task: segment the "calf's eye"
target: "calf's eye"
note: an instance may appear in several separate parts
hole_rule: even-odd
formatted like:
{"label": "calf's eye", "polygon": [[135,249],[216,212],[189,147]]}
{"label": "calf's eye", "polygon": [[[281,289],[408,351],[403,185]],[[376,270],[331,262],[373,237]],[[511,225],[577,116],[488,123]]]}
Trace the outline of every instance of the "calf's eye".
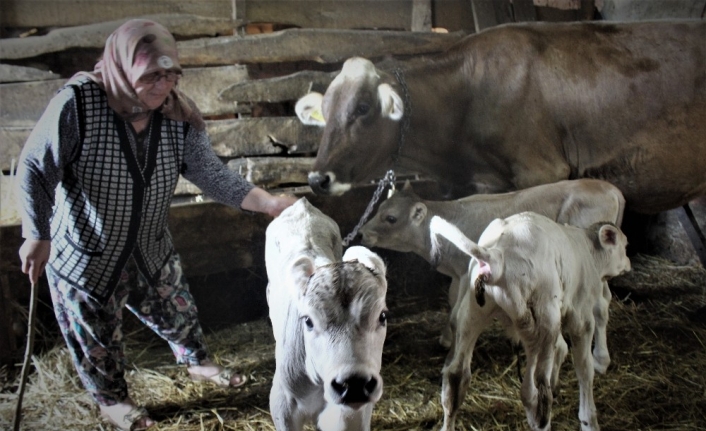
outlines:
{"label": "calf's eye", "polygon": [[388,223],[392,224],[396,223],[397,219],[397,218],[391,215],[387,215],[385,218],[385,221]]}
{"label": "calf's eye", "polygon": [[386,325],[387,317],[387,312],[383,311],[380,315],[379,318],[379,322],[382,326]]}
{"label": "calf's eye", "polygon": [[304,318],[304,322],[308,330],[313,330],[314,326],[313,322],[310,317],[306,316]]}

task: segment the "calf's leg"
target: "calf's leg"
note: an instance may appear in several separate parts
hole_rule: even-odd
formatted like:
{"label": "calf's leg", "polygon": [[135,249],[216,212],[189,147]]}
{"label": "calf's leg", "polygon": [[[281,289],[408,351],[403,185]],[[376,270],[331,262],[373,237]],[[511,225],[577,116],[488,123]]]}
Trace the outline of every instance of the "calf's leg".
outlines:
{"label": "calf's leg", "polygon": [[450,348],[455,336],[454,333],[454,327],[453,322],[455,321],[458,310],[458,305],[462,300],[463,295],[466,292],[459,292],[459,286],[463,283],[467,283],[467,277],[463,282],[456,277],[452,277],[452,281],[449,287],[448,300],[450,308],[449,321],[442,331],[439,341],[440,345],[445,348]]}
{"label": "calf's leg", "polygon": [[591,342],[594,326],[591,314],[590,319],[586,319],[582,325],[576,325],[576,331],[572,331],[571,339],[572,343],[572,354],[580,392],[579,416],[582,431],[599,431],[599,427],[597,419],[597,414],[593,394],[593,385],[594,371],[593,358],[590,351],[591,346]]}
{"label": "calf's leg", "polygon": [[526,370],[521,389],[521,396],[530,428],[534,431],[544,431],[550,429],[551,407],[553,400],[552,390],[550,386],[555,366],[555,350],[556,336],[550,335],[556,332],[546,333],[540,331],[535,339],[523,339],[527,360]]}
{"label": "calf's leg", "polygon": [[276,431],[302,431],[304,427],[304,419],[297,408],[297,402],[293,397],[289,396],[282,383],[282,379],[276,369],[270,394],[270,412]]}
{"label": "calf's leg", "polygon": [[565,340],[561,334],[559,334],[556,341],[555,346],[554,362],[553,364],[551,378],[551,389],[554,397],[556,398],[559,394],[559,376],[562,365],[568,352],[568,348],[567,344]]}
{"label": "calf's leg", "polygon": [[455,339],[447,356],[446,363],[442,372],[442,383],[441,400],[444,411],[444,423],[441,431],[454,431],[456,417],[470,383],[471,377],[471,364],[473,349],[479,336],[492,322],[492,312],[497,307],[493,304],[486,304],[484,308],[479,307],[471,294],[465,293],[459,301],[456,315],[455,334]]}
{"label": "calf's leg", "polygon": [[594,344],[593,356],[594,360],[594,368],[598,373],[605,374],[610,363],[610,357],[607,344],[607,327],[609,316],[609,306],[612,296],[607,282],[603,280],[602,296],[599,297],[593,307],[593,313],[595,321]]}

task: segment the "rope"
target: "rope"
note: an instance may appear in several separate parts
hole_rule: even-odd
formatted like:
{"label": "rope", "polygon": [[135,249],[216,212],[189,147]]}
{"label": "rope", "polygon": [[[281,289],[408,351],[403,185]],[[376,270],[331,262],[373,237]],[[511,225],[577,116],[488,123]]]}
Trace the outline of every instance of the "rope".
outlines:
{"label": "rope", "polygon": [[27,341],[20,381],[18,396],[13,426],[13,431],[19,431],[22,417],[22,402],[26,386],[26,382],[29,371],[34,342],[34,323],[36,315],[36,306],[38,293],[37,290],[37,283],[31,283],[31,295],[29,309],[27,336]]}

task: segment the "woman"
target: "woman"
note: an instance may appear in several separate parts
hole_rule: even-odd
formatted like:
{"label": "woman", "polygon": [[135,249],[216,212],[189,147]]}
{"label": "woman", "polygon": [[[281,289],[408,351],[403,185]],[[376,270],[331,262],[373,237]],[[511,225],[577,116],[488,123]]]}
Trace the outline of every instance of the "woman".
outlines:
{"label": "woman", "polygon": [[129,396],[125,380],[122,334],[122,308],[127,307],[170,344],[178,363],[187,365],[192,379],[233,387],[243,385],[245,378],[210,361],[193,302],[167,227],[168,209],[180,173],[216,200],[236,208],[265,213],[274,217],[297,199],[290,196],[273,196],[228,170],[212,151],[203,120],[194,103],[176,88],[181,74],[175,40],[165,27],[151,21],[136,18],[120,26],[107,40],[104,53],[92,73],[78,72],[53,98],[24,146],[18,171],[23,211],[23,244],[20,250],[23,270],[35,284],[46,266],[56,317],[83,385],[99,405],[102,415],[119,429],[144,429],[154,424],[145,409],[137,406]]}

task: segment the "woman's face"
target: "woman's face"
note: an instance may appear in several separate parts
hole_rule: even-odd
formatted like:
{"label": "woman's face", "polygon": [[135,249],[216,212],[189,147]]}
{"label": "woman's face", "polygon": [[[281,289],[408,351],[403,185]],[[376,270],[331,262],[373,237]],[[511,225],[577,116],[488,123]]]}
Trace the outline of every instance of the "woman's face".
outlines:
{"label": "woman's face", "polygon": [[171,70],[161,69],[154,72],[144,75],[137,80],[134,89],[140,101],[146,105],[151,110],[155,110],[162,106],[167,97],[179,80],[180,74]]}

